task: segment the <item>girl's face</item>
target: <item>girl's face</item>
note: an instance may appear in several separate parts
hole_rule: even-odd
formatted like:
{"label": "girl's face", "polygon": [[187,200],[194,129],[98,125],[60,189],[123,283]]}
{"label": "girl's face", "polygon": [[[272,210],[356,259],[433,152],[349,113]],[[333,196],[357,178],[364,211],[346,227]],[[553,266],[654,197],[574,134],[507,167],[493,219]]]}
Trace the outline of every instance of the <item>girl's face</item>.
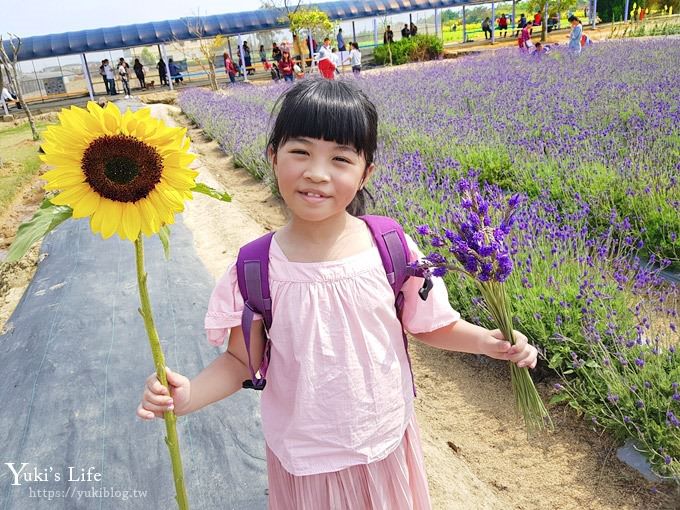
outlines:
{"label": "girl's face", "polygon": [[368,179],[374,168],[373,164],[367,167],[364,156],[350,146],[343,146],[333,142],[310,138],[289,139],[285,144],[280,146],[276,154],[269,153],[281,195],[294,216],[305,221],[322,221],[343,213],[358,191]]}

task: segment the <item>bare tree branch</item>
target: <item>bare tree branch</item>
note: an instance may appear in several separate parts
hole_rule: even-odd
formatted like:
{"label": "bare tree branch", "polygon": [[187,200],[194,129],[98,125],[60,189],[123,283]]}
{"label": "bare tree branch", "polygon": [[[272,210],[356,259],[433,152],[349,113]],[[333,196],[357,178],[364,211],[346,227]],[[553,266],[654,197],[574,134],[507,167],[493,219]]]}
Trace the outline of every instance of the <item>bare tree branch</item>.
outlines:
{"label": "bare tree branch", "polygon": [[24,99],[20,84],[19,76],[17,68],[18,57],[21,47],[21,38],[12,33],[8,33],[9,38],[8,41],[12,51],[12,56],[10,57],[5,50],[2,35],[0,35],[0,59],[7,74],[11,87],[16,95],[19,103],[26,113],[30,127],[32,132],[33,140],[38,140],[39,136],[34,119],[27,104]]}

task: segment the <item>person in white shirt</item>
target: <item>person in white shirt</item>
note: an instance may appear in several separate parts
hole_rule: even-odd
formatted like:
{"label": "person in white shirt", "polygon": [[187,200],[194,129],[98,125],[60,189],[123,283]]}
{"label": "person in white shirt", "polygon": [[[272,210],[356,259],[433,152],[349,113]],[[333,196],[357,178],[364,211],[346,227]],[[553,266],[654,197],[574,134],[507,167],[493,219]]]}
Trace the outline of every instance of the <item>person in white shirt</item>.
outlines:
{"label": "person in white shirt", "polygon": [[118,68],[118,73],[120,77],[125,94],[125,99],[129,99],[131,94],[130,95],[129,80],[128,71],[128,67],[123,59],[121,57]]}
{"label": "person in white shirt", "polygon": [[109,95],[117,95],[116,87],[115,82],[115,76],[112,68],[110,64],[108,59],[105,59],[103,64],[104,68],[103,67],[104,74],[109,84],[108,91]]}
{"label": "person in white shirt", "polygon": [[361,53],[357,42],[350,43],[351,49],[348,58],[345,59],[345,61],[350,61],[350,64],[355,77],[359,76],[361,69]]}
{"label": "person in white shirt", "polygon": [[318,64],[319,70],[323,77],[329,79],[334,79],[335,71],[336,66],[335,65],[330,45],[330,38],[325,38],[322,46],[319,51],[318,56]]}
{"label": "person in white shirt", "polygon": [[340,72],[339,68],[342,64],[340,53],[338,52],[337,48],[332,48],[331,57],[331,59],[335,67],[335,70],[336,74],[340,74]]}

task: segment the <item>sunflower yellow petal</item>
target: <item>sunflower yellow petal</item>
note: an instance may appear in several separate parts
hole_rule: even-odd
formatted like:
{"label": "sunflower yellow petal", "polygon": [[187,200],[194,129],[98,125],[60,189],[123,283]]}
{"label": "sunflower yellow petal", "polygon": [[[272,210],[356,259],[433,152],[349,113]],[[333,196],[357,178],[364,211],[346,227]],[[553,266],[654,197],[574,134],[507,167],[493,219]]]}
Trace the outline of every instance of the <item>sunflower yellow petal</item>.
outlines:
{"label": "sunflower yellow petal", "polygon": [[99,208],[103,214],[101,229],[102,238],[106,239],[112,236],[119,229],[122,213],[122,204],[113,200],[101,198]]}
{"label": "sunflower yellow petal", "polygon": [[87,110],[74,106],[73,105],[72,110],[74,114],[83,125],[88,133],[95,134],[101,132],[101,124],[98,117],[94,116]]}
{"label": "sunflower yellow petal", "polygon": [[48,180],[44,187],[47,190],[64,189],[70,188],[85,182],[85,176],[81,171],[80,173],[74,172],[61,172],[59,175]]}
{"label": "sunflower yellow petal", "polygon": [[121,226],[119,229],[119,234],[121,229],[127,239],[134,241],[139,235],[141,227],[141,221],[140,214],[136,205],[133,203],[128,202],[123,204],[123,212],[121,222]]}
{"label": "sunflower yellow petal", "polygon": [[165,183],[169,186],[176,189],[177,191],[181,191],[194,188],[195,186],[195,180],[189,176],[184,176],[178,173],[164,173],[161,178],[161,182]]}
{"label": "sunflower yellow petal", "polygon": [[76,203],[80,200],[87,194],[92,192],[90,186],[86,182],[72,187],[49,200],[56,205],[66,205],[70,207],[72,203]]}
{"label": "sunflower yellow petal", "polygon": [[172,152],[174,153],[169,154],[164,157],[164,165],[167,165],[181,167],[187,167],[196,159],[196,155],[192,153]]}
{"label": "sunflower yellow petal", "polygon": [[93,191],[87,194],[80,200],[72,206],[74,218],[81,218],[91,216],[97,209],[100,203],[101,198],[100,195]]}
{"label": "sunflower yellow petal", "polygon": [[102,228],[103,220],[106,213],[102,207],[101,209],[101,203],[104,199],[100,197],[100,205],[92,214],[90,222],[90,226],[91,230],[95,233],[100,233]]}
{"label": "sunflower yellow petal", "polygon": [[158,213],[148,198],[144,198],[136,202],[141,218],[141,229],[145,236],[150,236],[156,233],[160,230],[161,223]]}
{"label": "sunflower yellow petal", "polygon": [[161,193],[157,190],[153,190],[147,197],[152,204],[154,208],[158,213],[161,224],[172,224],[174,221],[174,213],[172,209],[168,207],[161,197]]}

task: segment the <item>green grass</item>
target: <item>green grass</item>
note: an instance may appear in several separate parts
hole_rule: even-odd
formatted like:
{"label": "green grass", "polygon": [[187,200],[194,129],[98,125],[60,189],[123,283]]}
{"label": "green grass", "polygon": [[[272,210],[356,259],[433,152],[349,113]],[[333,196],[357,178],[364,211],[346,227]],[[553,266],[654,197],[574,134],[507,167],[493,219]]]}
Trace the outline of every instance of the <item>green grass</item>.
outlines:
{"label": "green grass", "polygon": [[[5,128],[0,127],[0,175],[0,208],[4,208],[10,204],[25,184],[29,182],[38,174],[41,164],[38,151],[41,141],[33,141],[30,126],[26,123],[21,125]],[[48,124],[39,122],[37,125],[39,132],[43,132]]]}

